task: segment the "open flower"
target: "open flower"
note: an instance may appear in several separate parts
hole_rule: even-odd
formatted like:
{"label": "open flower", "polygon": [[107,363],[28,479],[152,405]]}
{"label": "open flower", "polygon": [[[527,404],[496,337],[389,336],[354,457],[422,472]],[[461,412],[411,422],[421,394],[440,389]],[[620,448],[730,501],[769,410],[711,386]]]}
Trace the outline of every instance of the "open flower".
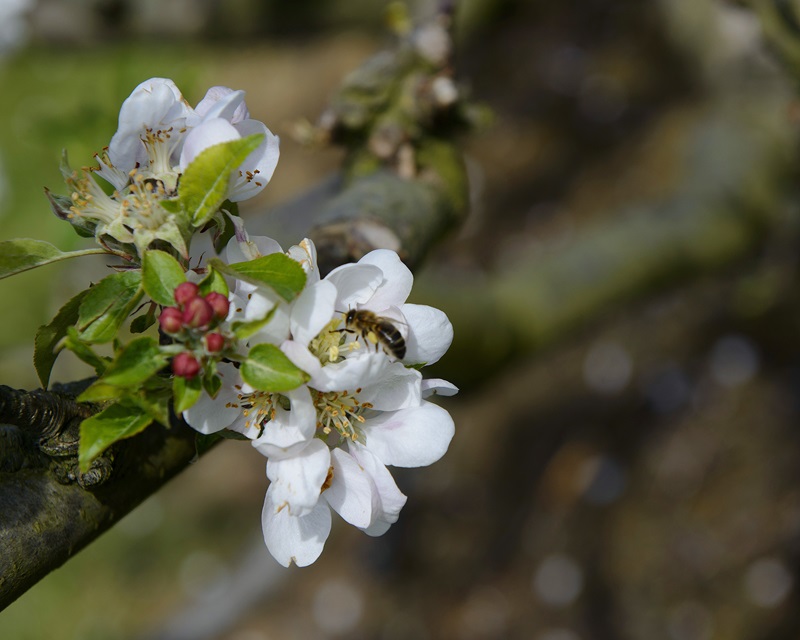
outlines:
{"label": "open flower", "polygon": [[[393,481],[387,466],[415,467],[429,465],[445,454],[454,433],[454,424],[447,410],[421,399],[421,381],[418,372],[407,369],[397,362],[390,362],[385,353],[362,353],[334,365],[319,366],[309,383],[316,411],[316,437],[286,453],[276,452],[274,447],[258,439],[253,444],[269,457],[267,475],[271,481],[262,513],[262,525],[266,545],[277,560],[286,566],[294,562],[301,567],[314,562],[321,552],[330,530],[330,509],[336,511],[344,520],[372,535],[382,535],[397,519],[406,499]],[[329,390],[313,389],[312,384],[327,386]],[[319,376],[324,369],[336,369]]]}
{"label": "open flower", "polygon": [[[347,310],[366,310],[381,318],[386,318],[403,336],[405,343],[405,351],[401,359],[408,364],[431,364],[439,360],[449,347],[453,338],[453,328],[446,315],[435,307],[405,303],[413,285],[413,274],[394,251],[379,249],[368,253],[356,263],[340,266],[324,278],[335,285],[338,293],[336,301],[337,309],[343,311],[344,322]],[[359,337],[356,331],[350,336],[356,341]]]}
{"label": "open flower", "polygon": [[173,81],[162,78],[152,78],[139,84],[124,102],[120,111],[118,128],[109,145],[107,158],[108,162],[101,164],[100,174],[118,189],[122,189],[125,183],[119,184],[134,169],[146,178],[160,179],[169,190],[177,186],[177,165],[187,128],[187,119],[192,115],[192,110]]}
{"label": "open flower", "polygon": [[251,198],[259,193],[271,179],[279,158],[279,139],[262,122],[249,118],[249,112],[244,104],[244,91],[234,91],[225,87],[212,87],[207,93],[206,97],[200,102],[194,112],[193,127],[186,137],[180,159],[180,166],[183,170],[197,155],[210,146],[255,134],[264,134],[264,141],[252,152],[233,173],[227,196],[231,201],[236,202]]}
{"label": "open flower", "polygon": [[[237,282],[231,297],[237,316],[251,321],[272,314],[266,326],[247,340],[251,348],[262,340],[278,346],[290,361],[309,376],[307,382],[287,393],[258,392],[244,382],[233,365],[220,367],[224,386],[215,400],[205,396],[183,415],[189,424],[206,434],[227,427],[251,437],[254,446],[267,457],[267,475],[270,481],[261,517],[265,542],[273,556],[283,564],[309,565],[319,556],[331,529],[331,508],[349,523],[372,535],[381,535],[395,522],[406,499],[393,481],[387,466],[416,467],[433,463],[445,453],[454,434],[454,424],[448,412],[424,398],[435,393],[450,395],[458,390],[444,380],[425,381],[413,365],[438,360],[452,341],[452,328],[444,313],[433,308],[406,304],[412,281],[410,272],[393,252],[377,251],[320,279],[316,268],[314,244],[306,240],[286,253],[303,265],[308,277],[304,291],[290,304],[254,285]],[[369,331],[355,330],[347,320],[353,308],[376,314],[392,327],[401,326],[410,349],[401,359]],[[281,250],[277,243],[266,238],[249,238],[241,228],[228,246],[227,258],[234,263]],[[277,309],[281,314],[281,322],[274,323]]]}

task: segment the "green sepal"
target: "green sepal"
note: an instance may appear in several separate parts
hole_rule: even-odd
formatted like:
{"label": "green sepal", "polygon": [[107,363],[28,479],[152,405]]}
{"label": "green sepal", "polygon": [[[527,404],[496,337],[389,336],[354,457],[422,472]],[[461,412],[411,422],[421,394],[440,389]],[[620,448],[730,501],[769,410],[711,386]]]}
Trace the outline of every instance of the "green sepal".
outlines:
{"label": "green sepal", "polygon": [[173,392],[174,412],[179,415],[194,405],[200,397],[202,393],[203,385],[200,378],[196,377],[189,379],[179,376],[175,376],[173,380]]}
{"label": "green sepal", "polygon": [[105,371],[111,361],[108,357],[101,356],[95,353],[91,347],[81,339],[75,327],[68,327],[66,336],[62,342],[63,346],[74,353],[79,359],[93,367],[97,375],[102,375]]}
{"label": "green sepal", "polygon": [[178,196],[181,204],[195,228],[203,227],[218,210],[226,198],[232,172],[264,141],[264,134],[256,134],[246,137],[214,145],[202,151],[186,168],[181,177]]}
{"label": "green sepal", "polygon": [[94,238],[97,223],[81,216],[76,215],[72,212],[73,202],[70,197],[53,194],[49,189],[45,188],[45,193],[50,203],[53,213],[60,219],[69,222],[78,235],[85,238]]}
{"label": "green sepal", "polygon": [[127,404],[115,403],[97,414],[83,421],[80,426],[79,459],[80,470],[84,473],[88,471],[91,464],[101,453],[116,442],[139,433],[153,422],[153,417],[136,406],[131,406]]}
{"label": "green sepal", "polygon": [[84,290],[73,297],[60,309],[52,320],[46,325],[39,327],[35,336],[33,360],[38,376],[44,389],[48,387],[50,374],[58,355],[56,344],[66,336],[68,328],[74,326],[78,319],[78,309],[83,298],[89,291]]}
{"label": "green sepal", "polygon": [[142,286],[149,297],[162,306],[175,306],[174,289],[180,284],[186,281],[186,275],[184,269],[174,257],[164,251],[156,250],[148,250],[144,252],[142,264]]}
{"label": "green sepal", "polygon": [[203,388],[211,398],[215,398],[221,387],[221,379],[215,372],[214,368],[209,367],[203,376],[202,381]]}
{"label": "green sepal", "polygon": [[109,253],[104,249],[90,249],[68,252],[63,252],[51,244],[43,241],[23,238],[4,241],[0,242],[0,279],[38,267],[62,260],[85,255],[105,254]]}
{"label": "green sepal", "polygon": [[200,296],[205,296],[212,292],[216,292],[228,297],[229,293],[229,289],[226,281],[220,272],[213,268],[209,268],[207,274],[199,284],[198,283]]}
{"label": "green sepal", "polygon": [[239,217],[239,212],[237,203],[226,200],[221,206],[213,236],[213,244],[215,251],[219,254],[225,249],[229,241],[235,234],[236,227],[232,221],[232,217]]}
{"label": "green sepal", "polygon": [[195,437],[195,460],[206,453],[216,445],[223,440],[221,432],[215,432],[210,434],[205,434],[197,433]]}
{"label": "green sepal", "polygon": [[289,359],[277,346],[265,343],[257,345],[250,350],[248,357],[242,364],[240,370],[242,379],[255,389],[268,392],[282,392],[294,389],[311,379],[309,375],[294,365]]}
{"label": "green sepal", "polygon": [[153,325],[156,321],[155,311],[157,306],[151,303],[146,313],[141,314],[132,320],[130,326],[130,332],[136,334],[143,333]]}
{"label": "green sepal", "polygon": [[141,271],[125,271],[109,275],[90,289],[80,305],[77,326],[81,340],[91,343],[102,343],[111,341],[116,335],[119,329],[138,303],[143,294],[141,286]]}
{"label": "green sepal", "polygon": [[267,286],[288,302],[294,300],[304,288],[306,281],[306,274],[298,262],[282,253],[274,253],[251,260],[228,265],[216,258],[209,260],[209,265],[225,274],[257,286]]}

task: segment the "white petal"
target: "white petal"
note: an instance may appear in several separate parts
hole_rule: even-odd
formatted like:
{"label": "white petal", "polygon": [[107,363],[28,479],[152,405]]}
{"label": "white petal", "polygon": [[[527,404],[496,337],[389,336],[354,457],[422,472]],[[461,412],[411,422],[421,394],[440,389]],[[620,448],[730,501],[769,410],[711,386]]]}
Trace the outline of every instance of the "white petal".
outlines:
{"label": "white petal", "polygon": [[388,531],[392,524],[384,520],[378,519],[373,522],[370,526],[362,529],[363,532],[372,537],[379,537],[383,535]]}
{"label": "white petal", "polygon": [[362,528],[369,526],[373,518],[374,509],[379,508],[380,504],[374,484],[368,474],[350,454],[338,448],[331,451],[331,460],[333,467],[333,480],[331,486],[323,492],[323,496],[334,510],[347,522],[357,527]]}
{"label": "white petal", "polygon": [[316,388],[313,383],[314,378],[322,368],[320,362],[310,351],[305,345],[293,340],[286,340],[281,344],[280,348],[293,364],[311,376],[311,380],[309,384],[312,388]]}
{"label": "white petal", "polygon": [[317,253],[316,248],[312,240],[305,238],[297,245],[294,245],[288,249],[287,255],[301,264],[307,276],[307,285],[314,284],[320,280],[320,276],[317,261]]}
{"label": "white petal", "polygon": [[232,365],[225,362],[218,365],[218,372],[222,380],[222,385],[215,399],[210,398],[204,391],[196,404],[183,413],[184,420],[195,429],[204,434],[210,434],[232,426],[241,416],[242,410],[238,405],[238,392],[234,386],[242,381],[237,369]]}
{"label": "white petal", "polygon": [[265,292],[257,290],[253,290],[246,295],[246,306],[244,312],[244,316],[247,321],[254,321],[264,319],[277,304],[277,295],[271,295]]}
{"label": "white petal", "polygon": [[374,510],[372,521],[367,527],[362,527],[368,535],[382,535],[389,527],[393,523],[397,521],[399,514],[407,500],[406,496],[399,490],[391,474],[384,464],[365,447],[357,442],[350,442],[347,447],[351,454],[370,477],[377,493],[380,508]]}
{"label": "white petal", "polygon": [[215,118],[222,118],[233,124],[250,117],[244,101],[245,92],[240,90],[235,91],[227,87],[217,86],[209,89],[204,97],[195,108],[195,113],[204,120]]}
{"label": "white petal", "polygon": [[374,265],[381,269],[384,280],[371,298],[364,306],[368,309],[377,312],[381,312],[389,307],[404,304],[410,293],[413,285],[413,276],[410,270],[400,259],[396,252],[384,249],[378,249],[370,252],[359,260],[358,265]]}
{"label": "white petal", "polygon": [[226,247],[223,259],[226,263],[231,264],[248,261],[259,257],[276,253],[282,252],[282,248],[278,242],[272,239],[264,236],[257,236],[249,237],[244,231],[244,235],[241,239],[234,236],[229,241]]}
{"label": "white petal", "polygon": [[287,411],[280,407],[276,407],[276,417],[266,424],[262,436],[252,442],[256,449],[269,458],[285,458],[297,454],[314,435],[316,428],[316,411],[308,388],[303,386],[283,394],[290,402],[290,410]]}
{"label": "white petal", "polygon": [[435,395],[444,396],[453,396],[457,394],[459,390],[458,387],[447,381],[442,379],[423,379],[421,383],[422,397],[425,398]]}
{"label": "white petal", "polygon": [[216,118],[205,121],[190,131],[186,136],[180,158],[180,170],[185,170],[192,161],[203,151],[210,147],[221,143],[239,139],[239,133],[229,122],[220,118]]}
{"label": "white petal", "polygon": [[151,78],[139,84],[124,102],[120,110],[118,130],[113,136],[109,145],[109,159],[117,169],[126,172],[134,168],[137,162],[145,163],[147,155],[141,139],[147,128],[162,129],[175,128],[174,135],[178,135],[178,130],[184,127],[186,117],[191,114],[191,109],[183,100],[181,93],[172,80],[161,78]]}
{"label": "white petal", "polygon": [[291,314],[290,329],[294,340],[307,346],[332,319],[337,293],[336,287],[332,283],[323,280],[306,287],[294,303]]}
{"label": "white petal", "polygon": [[368,379],[362,386],[362,390],[358,397],[360,402],[369,402],[375,410],[388,412],[418,406],[421,401],[421,375],[418,371],[404,367],[400,362],[390,362],[384,353],[376,354],[385,363],[381,369],[374,374],[368,375]]}
{"label": "white petal", "polygon": [[393,412],[378,413],[363,425],[367,448],[385,464],[402,467],[419,467],[431,464],[441,458],[446,452],[454,433],[454,423],[448,412],[440,407],[424,400],[420,406]]}
{"label": "white petal", "polygon": [[244,311],[244,316],[247,321],[256,321],[265,319],[268,313],[272,313],[270,320],[248,339],[251,344],[264,343],[279,344],[288,339],[290,328],[290,307],[275,293],[261,289],[250,292]]}
{"label": "white petal", "polygon": [[239,402],[235,390],[230,388],[221,388],[216,398],[212,399],[204,391],[196,403],[182,414],[185,421],[192,427],[201,433],[206,434],[214,433],[232,426],[241,415],[242,411],[238,406],[229,406]]}
{"label": "white petal", "polygon": [[327,275],[325,280],[333,283],[337,289],[336,310],[342,312],[354,308],[370,299],[383,281],[383,273],[378,267],[371,265],[347,264],[336,268]]}
{"label": "white petal", "polygon": [[276,503],[286,503],[292,516],[302,516],[308,514],[319,500],[321,488],[327,476],[331,463],[330,450],[324,442],[315,438],[308,442],[304,448],[296,455],[285,459],[268,459],[266,473],[272,484],[273,498]]}
{"label": "white petal", "polygon": [[419,364],[431,364],[438,361],[448,349],[452,343],[453,337],[453,327],[445,313],[438,309],[426,305],[404,304],[401,309],[408,325],[408,334],[406,340],[406,353],[403,359],[406,363]]}
{"label": "white petal", "polygon": [[348,391],[353,394],[358,388],[358,401],[370,403],[374,409],[381,411],[391,411],[419,405],[421,398],[421,375],[418,371],[404,367],[401,363],[390,361],[384,352],[365,353],[323,366],[319,371],[314,373],[310,385],[320,391]]}
{"label": "white petal", "polygon": [[273,499],[271,486],[266,495],[262,516],[262,528],[266,545],[273,557],[282,565],[288,567],[293,562],[299,566],[307,566],[313,563],[320,555],[330,532],[331,524],[330,509],[325,501],[319,501],[310,513],[302,517],[291,516],[285,503],[276,503]]}
{"label": "white petal", "polygon": [[264,188],[271,179],[278,163],[280,152],[280,142],[279,137],[275,135],[260,121],[249,119],[236,124],[235,128],[241,137],[245,137],[255,134],[264,134],[264,139],[256,149],[252,151],[232,175],[228,196],[231,201],[238,202],[255,196]]}

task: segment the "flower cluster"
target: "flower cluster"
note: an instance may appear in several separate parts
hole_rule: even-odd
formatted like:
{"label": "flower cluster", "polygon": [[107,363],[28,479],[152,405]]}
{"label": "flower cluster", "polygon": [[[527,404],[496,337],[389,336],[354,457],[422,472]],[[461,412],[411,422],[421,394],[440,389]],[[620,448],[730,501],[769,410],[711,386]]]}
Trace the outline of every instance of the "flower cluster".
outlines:
{"label": "flower cluster", "polygon": [[[406,303],[414,277],[393,251],[375,250],[356,263],[342,266],[321,279],[317,270],[313,242],[306,240],[286,252],[303,266],[307,276],[305,288],[291,304],[281,300],[273,292],[238,280],[231,294],[231,321],[264,322],[242,345],[252,351],[272,344],[305,375],[305,383],[285,391],[264,392],[247,383],[238,367],[224,363],[218,368],[223,384],[215,398],[205,393],[184,415],[186,422],[204,434],[228,428],[245,435],[266,458],[269,483],[262,516],[265,544],[281,564],[309,565],[319,556],[331,528],[331,508],[345,520],[370,535],[381,535],[395,522],[406,499],[395,484],[386,466],[414,467],[430,465],[445,453],[455,429],[447,411],[425,399],[435,393],[451,396],[457,388],[442,380],[424,380],[418,368],[438,360],[452,343],[452,327],[444,313],[431,307]],[[228,258],[257,257],[282,251],[270,238],[243,238],[229,243]]]}
{"label": "flower cluster", "polygon": [[216,330],[220,323],[227,318],[230,304],[227,298],[218,292],[210,292],[204,296],[200,295],[199,286],[191,282],[183,282],[175,288],[174,297],[177,306],[163,308],[159,318],[159,324],[162,331],[178,343],[182,343],[186,349],[175,356],[172,362],[173,373],[177,376],[189,379],[193,378],[203,369],[203,364],[214,366],[231,340],[230,336]]}
{"label": "flower cluster", "polygon": [[[118,129],[93,168],[76,171],[62,165],[71,197],[48,195],[55,214],[101,244],[99,249],[63,253],[46,243],[27,239],[6,242],[1,250],[22,260],[0,264],[0,277],[66,257],[100,252],[121,261],[116,270],[70,300],[37,336],[35,365],[45,388],[57,353],[67,348],[97,371],[97,379],[76,399],[101,408],[80,424],[79,467],[86,474],[108,448],[156,423],[169,424],[171,412],[182,414],[186,422],[202,434],[232,435],[248,440],[265,458],[269,482],[262,514],[263,536],[269,550],[281,564],[310,565],[320,554],[331,528],[331,510],[369,535],[382,535],[397,519],[406,499],[395,483],[388,468],[428,466],[445,454],[455,430],[449,413],[427,399],[433,394],[452,395],[458,390],[445,380],[423,379],[420,369],[439,360],[452,342],[453,330],[446,314],[432,307],[407,303],[414,277],[394,251],[376,250],[321,277],[313,242],[305,240],[285,251],[273,239],[249,236],[234,204],[258,193],[271,178],[278,159],[278,139],[261,122],[250,118],[242,92],[216,86],[192,109],[171,80],[153,78],[139,85],[121,107]],[[192,235],[212,229],[215,255],[189,262]],[[95,346],[110,344],[112,353],[95,351]],[[126,327],[139,336],[125,342]]]}
{"label": "flower cluster", "polygon": [[[192,231],[190,221],[162,205],[164,201],[177,195],[180,175],[201,153],[212,146],[260,133],[263,137],[258,147],[249,154],[233,173],[226,196],[229,201],[236,202],[256,196],[271,179],[279,158],[279,140],[262,122],[250,118],[244,99],[244,92],[222,87],[212,87],[194,109],[188,104],[175,84],[169,79],[153,78],[140,84],[123,103],[120,113],[118,130],[102,153],[96,155],[97,167],[74,171],[64,162],[62,169],[66,182],[72,189],[72,203],[68,215],[71,222],[88,233],[96,236],[101,243],[114,248],[126,248],[141,255],[153,242],[159,240],[172,246],[182,257],[187,258]],[[95,179],[95,173],[111,185],[113,193],[109,196]]]}

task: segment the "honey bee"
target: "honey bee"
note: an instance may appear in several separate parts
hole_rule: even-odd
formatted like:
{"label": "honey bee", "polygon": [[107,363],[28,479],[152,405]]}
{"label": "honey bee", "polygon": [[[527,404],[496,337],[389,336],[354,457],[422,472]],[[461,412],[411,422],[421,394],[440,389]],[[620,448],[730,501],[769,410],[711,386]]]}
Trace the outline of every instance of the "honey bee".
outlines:
{"label": "honey bee", "polygon": [[358,333],[366,340],[376,345],[380,345],[386,353],[400,360],[405,356],[406,350],[405,340],[395,325],[388,319],[380,316],[368,310],[363,310],[350,309],[345,316],[346,331],[354,333]]}

